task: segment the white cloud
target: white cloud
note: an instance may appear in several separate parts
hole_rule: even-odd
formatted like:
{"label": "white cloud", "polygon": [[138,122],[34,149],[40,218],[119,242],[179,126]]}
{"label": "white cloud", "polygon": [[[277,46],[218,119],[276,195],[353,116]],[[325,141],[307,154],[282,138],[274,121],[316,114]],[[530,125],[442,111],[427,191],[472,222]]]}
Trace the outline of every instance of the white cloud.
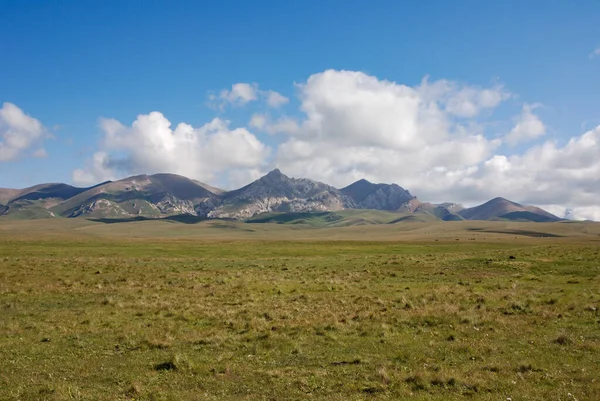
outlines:
{"label": "white cloud", "polygon": [[247,103],[258,99],[257,84],[239,83],[232,85],[231,91],[225,89],[220,92],[219,98],[231,104],[243,105]]}
{"label": "white cloud", "polygon": [[463,85],[447,80],[440,80],[432,82],[426,77],[418,88],[421,95],[424,99],[433,100],[439,103],[442,108],[450,115],[462,118],[473,118],[485,111],[493,110],[502,102],[512,97],[512,94],[500,85],[495,85],[490,88],[482,88],[473,86]]}
{"label": "white cloud", "polygon": [[596,206],[589,207],[577,207],[570,210],[570,216],[559,216],[562,217],[568,217],[573,220],[585,220],[600,221],[600,207]]}
{"label": "white cloud", "polygon": [[444,199],[461,202],[472,205],[499,196],[527,204],[533,204],[554,211],[572,209],[573,216],[577,219],[592,219],[597,220],[600,215],[600,206],[597,200],[600,195],[600,127],[573,138],[562,147],[551,140],[533,147],[521,154],[509,155],[494,155],[485,161],[460,172],[451,175],[444,171],[430,171],[430,179],[414,187],[414,192],[422,199],[438,201]]}
{"label": "white cloud", "polygon": [[38,149],[32,153],[32,156],[36,158],[46,158],[48,155],[47,151],[43,148],[40,148]]}
{"label": "white cloud", "polygon": [[256,168],[249,168],[243,169],[239,168],[237,169],[233,169],[227,172],[227,177],[228,187],[232,189],[240,188],[245,185],[260,178],[268,173],[268,169]]}
{"label": "white cloud", "polygon": [[[457,123],[447,108],[449,102],[467,92],[471,98],[484,98],[488,95],[479,95],[476,89],[445,81],[430,83],[426,80],[420,85],[414,88],[378,79],[360,72],[331,70],[311,76],[300,88],[301,106],[306,116],[298,131],[279,147],[275,161],[284,171],[297,176],[305,175],[339,186],[346,185],[357,179],[364,178],[379,182],[396,182],[418,193],[432,171],[443,171],[450,176],[462,174],[486,159],[498,145],[499,141],[486,139],[477,128]],[[491,102],[486,102],[484,107],[491,108]]]}
{"label": "white cloud", "polygon": [[74,170],[72,176],[74,183],[78,185],[94,185],[107,180],[113,180],[117,178],[116,173],[113,168],[111,159],[108,153],[102,151],[98,151],[93,154],[91,159],[87,160],[84,168]]}
{"label": "white cloud", "polygon": [[512,197],[536,204],[554,204],[574,206],[598,206],[598,198],[600,192],[600,126],[595,129],[573,138],[562,147],[553,141],[547,141],[529,149],[521,155],[499,156],[494,158],[504,158],[502,166],[489,160],[480,175],[475,175],[478,190],[485,196],[493,193],[502,193],[507,197]]}
{"label": "white cloud", "polygon": [[226,105],[241,106],[245,105],[250,102],[256,101],[260,99],[264,99],[269,107],[278,108],[289,102],[288,98],[275,91],[271,90],[264,91],[259,89],[259,86],[255,83],[235,83],[231,89],[225,89],[221,90],[218,97],[213,94],[209,94],[208,101],[209,106],[223,110]]}
{"label": "white cloud", "polygon": [[[426,116],[421,115],[420,98],[417,90],[409,87],[378,79],[360,72],[328,70],[311,76],[304,85],[300,86],[302,104],[301,109],[307,115],[303,125],[302,135],[314,140],[335,141],[341,146],[380,146],[401,149],[411,149],[418,148],[431,139],[439,139],[441,131],[437,130],[441,114],[437,108],[423,108]],[[419,122],[432,125],[434,129],[419,129]]]}
{"label": "white cloud", "polygon": [[0,110],[0,162],[4,162],[13,160],[19,157],[26,151],[43,140],[45,132],[43,125],[36,119],[24,113],[20,108],[13,104],[5,102]]}
{"label": "white cloud", "polygon": [[589,58],[592,59],[600,56],[600,47],[598,48],[597,48],[589,54]]}
{"label": "white cloud", "polygon": [[566,208],[561,205],[538,205],[543,209],[561,218],[564,218],[570,220],[585,220],[600,221],[600,207],[594,206],[587,206],[571,208]]}
{"label": "white cloud", "polygon": [[463,88],[449,98],[446,105],[446,110],[452,114],[461,117],[474,117],[486,109],[492,109],[498,106],[503,100],[507,99],[509,95],[503,92],[502,88],[484,89],[483,90],[475,88]]}
{"label": "white cloud", "polygon": [[253,114],[248,124],[249,124],[250,127],[255,128],[259,130],[264,130],[268,123],[269,119],[268,115],[264,114],[254,113],[256,114]]}
{"label": "white cloud", "polygon": [[[328,71],[311,76],[299,89],[305,118],[294,133],[277,150],[275,164],[288,174],[316,179],[341,187],[361,178],[376,182],[394,182],[408,189],[424,201],[453,201],[474,205],[500,195],[516,201],[540,205],[557,205],[563,210],[569,206],[577,217],[594,218],[600,211],[597,200],[600,193],[600,127],[573,139],[563,147],[551,141],[534,146],[522,154],[507,155],[495,154],[501,142],[485,132],[485,126],[474,120],[482,110],[491,111],[511,95],[500,87],[489,89],[462,86],[448,81],[424,82],[414,88],[375,78],[359,72],[343,71]],[[535,106],[525,105],[510,140],[538,139],[545,131],[545,127],[533,113]],[[266,126],[268,119],[258,119]]]}
{"label": "white cloud", "polygon": [[292,134],[298,132],[299,128],[297,121],[284,115],[273,122],[271,117],[267,114],[254,113],[249,122],[249,126],[258,130],[259,131],[271,134],[283,133]]}
{"label": "white cloud", "polygon": [[130,128],[113,119],[101,119],[100,124],[105,136],[101,148],[84,167],[73,172],[73,180],[78,184],[92,184],[109,179],[114,179],[126,175],[165,172],[180,174],[203,181],[212,181],[217,174],[238,169],[257,169],[265,163],[270,150],[245,128],[230,129],[227,122],[217,118],[199,128],[183,123],[172,129],[171,124],[159,111],[144,115],[139,115]]}
{"label": "white cloud", "polygon": [[539,106],[537,105],[533,105],[525,104],[520,115],[516,120],[516,124],[515,126],[506,137],[507,142],[512,145],[517,143],[531,140],[539,137],[545,135],[546,129],[539,117],[533,113],[533,110]]}
{"label": "white cloud", "polygon": [[270,90],[265,93],[265,94],[267,98],[267,102],[270,107],[277,108],[289,102],[289,99],[275,91]]}

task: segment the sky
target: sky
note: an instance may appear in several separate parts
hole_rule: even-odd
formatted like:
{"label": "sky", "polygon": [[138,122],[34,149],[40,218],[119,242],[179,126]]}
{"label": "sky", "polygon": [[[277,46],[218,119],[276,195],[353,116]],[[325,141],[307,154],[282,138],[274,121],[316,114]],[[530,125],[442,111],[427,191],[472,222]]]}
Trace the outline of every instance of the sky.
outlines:
{"label": "sky", "polygon": [[373,182],[397,183],[424,201],[476,205],[497,196],[542,207],[560,216],[600,220],[600,3],[596,1],[425,1],[419,2],[338,0],[240,1],[30,1],[0,0],[0,188],[22,188],[44,182],[64,182],[82,187],[139,174],[166,172],[181,174],[221,188],[235,189],[278,167],[287,176],[316,179],[341,188],[363,177]]}

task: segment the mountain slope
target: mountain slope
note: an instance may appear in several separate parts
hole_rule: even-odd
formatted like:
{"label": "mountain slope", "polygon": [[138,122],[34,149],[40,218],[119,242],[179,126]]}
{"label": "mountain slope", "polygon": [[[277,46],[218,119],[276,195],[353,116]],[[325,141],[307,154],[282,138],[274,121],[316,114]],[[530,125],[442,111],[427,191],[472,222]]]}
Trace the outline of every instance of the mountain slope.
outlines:
{"label": "mountain slope", "polygon": [[79,188],[61,183],[49,183],[47,184],[40,184],[20,190],[16,189],[10,189],[0,188],[0,203],[7,204],[11,202],[15,202],[21,200],[37,200],[50,198],[54,198],[62,200],[68,199],[78,194],[87,190],[89,188]]}
{"label": "mountain slope", "polygon": [[207,203],[212,206],[211,201],[219,196],[220,191],[188,178],[172,174],[158,174],[154,175],[140,175],[113,182],[108,182],[78,194],[52,209],[56,214],[66,217],[75,217],[85,215],[96,217],[124,217],[130,215],[156,216],[178,214],[188,214],[197,215],[196,206],[203,206]]}
{"label": "mountain slope", "polygon": [[286,213],[264,213],[245,220],[249,223],[270,223],[281,224],[304,225],[315,227],[340,227],[362,225],[387,224],[393,223],[407,214],[378,210],[356,209],[348,209],[337,211],[308,212]]}
{"label": "mountain slope", "polygon": [[455,206],[455,204],[446,203],[438,205],[433,204],[429,203],[421,203],[415,210],[415,212],[420,212],[429,214],[435,217],[444,221],[458,221],[465,219],[455,211],[459,208]]}
{"label": "mountain slope", "polygon": [[79,188],[60,183],[50,183],[48,184],[41,184],[20,190],[8,189],[0,189],[0,197],[5,203],[0,206],[0,215],[9,216],[16,219],[27,219],[55,217],[49,209],[82,192],[86,191],[89,188]]}
{"label": "mountain slope", "polygon": [[280,170],[275,169],[263,177],[240,189],[223,194],[222,203],[214,210],[207,214],[208,217],[230,218],[245,219],[261,213],[278,212],[334,211],[355,206],[351,199],[332,186],[308,179],[299,179],[287,177]]}
{"label": "mountain slope", "polygon": [[188,217],[195,221],[207,218],[228,218],[258,222],[275,222],[291,224],[307,223],[320,226],[379,224],[395,222],[440,220],[491,220],[495,219],[544,222],[561,220],[555,216],[534,206],[526,206],[501,198],[497,198],[476,207],[465,209],[454,203],[434,204],[421,202],[407,190],[395,184],[375,184],[365,180],[360,180],[340,190],[324,183],[302,178],[290,178],[276,169],[266,175],[239,189],[227,192],[179,175],[169,174],[139,175],[112,182],[108,181],[89,188],[79,188],[64,184],[42,184],[23,189],[0,189],[0,214],[3,218],[26,219],[54,217],[84,217],[105,220],[151,219],[178,216]]}
{"label": "mountain slope", "polygon": [[534,206],[525,206],[500,197],[497,197],[481,205],[474,207],[461,210],[458,214],[468,220],[483,220],[502,219],[517,220],[540,221],[558,221],[562,219]]}
{"label": "mountain slope", "polygon": [[362,179],[340,190],[344,194],[353,200],[356,206],[363,209],[371,209],[395,211],[413,211],[416,206],[416,197],[412,196],[410,192],[395,184],[375,184],[363,179]]}
{"label": "mountain slope", "polygon": [[18,194],[24,190],[14,189],[4,188],[0,188],[0,204],[6,204],[16,197],[18,197]]}

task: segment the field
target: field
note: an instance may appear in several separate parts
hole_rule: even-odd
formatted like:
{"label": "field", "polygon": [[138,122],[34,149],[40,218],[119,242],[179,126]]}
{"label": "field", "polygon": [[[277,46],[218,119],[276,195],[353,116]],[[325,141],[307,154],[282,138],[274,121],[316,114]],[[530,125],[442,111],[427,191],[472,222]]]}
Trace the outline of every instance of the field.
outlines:
{"label": "field", "polygon": [[330,228],[317,228],[304,225],[252,224],[213,221],[196,223],[146,221],[114,224],[63,219],[0,222],[0,400],[124,400],[321,399],[344,400],[381,399],[447,400],[469,398],[483,400],[600,400],[600,224],[588,223],[424,222]]}

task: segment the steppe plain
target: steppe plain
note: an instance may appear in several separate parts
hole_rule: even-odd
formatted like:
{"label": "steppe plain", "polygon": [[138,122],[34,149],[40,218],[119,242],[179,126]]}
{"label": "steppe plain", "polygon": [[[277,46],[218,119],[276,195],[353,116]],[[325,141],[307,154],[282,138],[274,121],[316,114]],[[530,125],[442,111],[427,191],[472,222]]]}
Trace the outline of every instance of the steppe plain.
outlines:
{"label": "steppe plain", "polygon": [[75,218],[0,222],[0,400],[46,400],[319,399],[346,400],[379,399],[447,400],[469,398],[480,400],[600,400],[600,224],[587,222],[527,223],[494,221],[430,222],[407,222],[339,227],[318,227],[308,224],[258,224],[213,220],[190,223],[164,220],[110,223]]}

